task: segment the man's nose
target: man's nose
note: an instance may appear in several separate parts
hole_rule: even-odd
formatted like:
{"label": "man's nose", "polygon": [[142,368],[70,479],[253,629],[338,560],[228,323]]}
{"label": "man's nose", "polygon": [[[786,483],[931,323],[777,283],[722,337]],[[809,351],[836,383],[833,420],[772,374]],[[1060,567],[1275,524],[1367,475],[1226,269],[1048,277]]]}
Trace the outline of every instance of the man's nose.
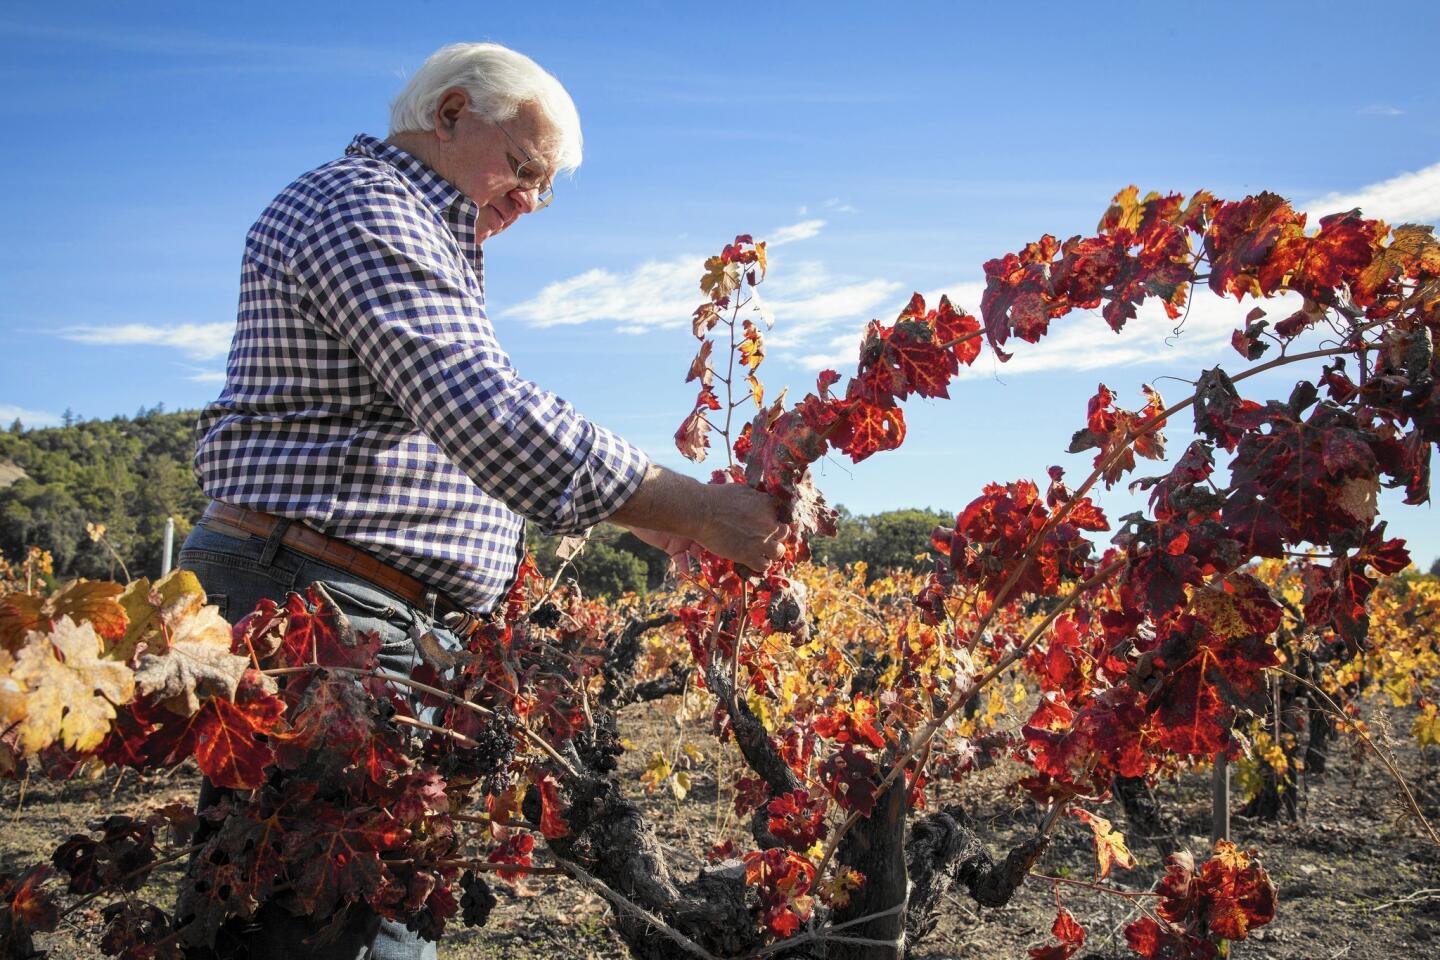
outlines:
{"label": "man's nose", "polygon": [[516,205],[520,214],[535,212],[538,207],[539,190],[535,188],[527,188],[518,186],[507,194]]}

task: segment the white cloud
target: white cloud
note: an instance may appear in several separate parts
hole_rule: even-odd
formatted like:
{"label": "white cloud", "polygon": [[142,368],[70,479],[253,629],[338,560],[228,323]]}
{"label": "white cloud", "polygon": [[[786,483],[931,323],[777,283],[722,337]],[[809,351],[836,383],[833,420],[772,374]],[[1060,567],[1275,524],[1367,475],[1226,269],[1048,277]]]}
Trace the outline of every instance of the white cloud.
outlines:
{"label": "white cloud", "polygon": [[167,327],[150,324],[121,324],[110,326],[81,326],[64,329],[58,334],[66,340],[94,345],[152,345],[177,349],[195,359],[204,360],[227,355],[234,330],[234,323],[182,324]]}
{"label": "white cloud", "polygon": [[18,419],[27,427],[52,426],[60,424],[62,420],[61,416],[51,412],[34,410],[14,405],[0,404],[0,427],[7,428],[14,420]]}
{"label": "white cloud", "polygon": [[857,212],[856,207],[844,202],[839,197],[834,197],[824,201],[822,205],[825,209],[840,213],[852,213]]}
{"label": "white cloud", "polygon": [[703,271],[704,256],[694,255],[661,261],[649,261],[627,272],[594,269],[547,285],[534,298],[503,309],[499,315],[541,328],[599,321],[616,321],[624,332],[643,332],[650,329],[679,327],[687,324],[701,297],[698,281]]}
{"label": "white cloud", "polygon": [[[629,271],[595,269],[547,285],[534,298],[501,310],[500,316],[540,328],[596,322],[613,322],[620,333],[642,334],[661,329],[688,329],[693,311],[702,299],[697,282],[703,270],[703,257],[696,255],[649,261]],[[902,284],[890,280],[835,274],[821,261],[813,259],[779,263],[772,254],[770,279],[764,286],[762,319],[774,318],[775,328],[765,339],[773,357],[792,358],[837,327],[856,328],[872,316],[882,316],[903,291]]]}
{"label": "white cloud", "polygon": [[809,219],[794,224],[777,228],[761,239],[767,241],[767,248],[812,238],[820,233],[826,224],[826,220],[818,219]]}
{"label": "white cloud", "polygon": [[1313,215],[1322,215],[1344,211],[1358,207],[1368,217],[1379,218],[1393,224],[1408,222],[1432,223],[1440,220],[1440,162],[1418,171],[1401,174],[1385,181],[1364,187],[1353,193],[1331,193],[1317,199],[1306,205],[1306,210]]}
{"label": "white cloud", "polygon": [[841,324],[858,329],[863,322],[873,317],[883,318],[886,312],[882,307],[903,289],[902,283],[880,279],[830,283],[827,289],[803,296],[770,297],[766,304],[776,319],[776,328],[766,336],[767,347],[774,350],[801,349],[812,338]]}
{"label": "white cloud", "polygon": [[1363,115],[1388,116],[1399,116],[1404,115],[1405,111],[1392,105],[1384,104],[1371,104],[1362,108],[1357,112]]}
{"label": "white cloud", "polygon": [[226,372],[222,370],[217,371],[213,370],[202,370],[194,373],[187,377],[187,380],[197,383],[208,384],[223,384],[226,379]]}

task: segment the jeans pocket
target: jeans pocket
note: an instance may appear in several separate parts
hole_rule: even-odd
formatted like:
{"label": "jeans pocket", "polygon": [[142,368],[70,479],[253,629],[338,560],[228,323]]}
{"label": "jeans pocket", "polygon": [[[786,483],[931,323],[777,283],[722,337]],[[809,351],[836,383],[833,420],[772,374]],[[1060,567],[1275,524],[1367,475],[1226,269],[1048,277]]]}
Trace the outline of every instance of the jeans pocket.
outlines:
{"label": "jeans pocket", "polygon": [[407,654],[414,648],[409,632],[415,621],[413,613],[405,604],[375,588],[351,582],[328,579],[318,579],[310,582],[323,588],[350,621],[352,628],[358,632],[376,632],[380,635],[382,653],[395,654]]}
{"label": "jeans pocket", "polygon": [[328,579],[313,580],[311,585],[319,585],[329,594],[347,615],[356,615],[387,620],[391,619],[401,612],[402,605],[376,590],[368,589],[349,583],[343,583]]}

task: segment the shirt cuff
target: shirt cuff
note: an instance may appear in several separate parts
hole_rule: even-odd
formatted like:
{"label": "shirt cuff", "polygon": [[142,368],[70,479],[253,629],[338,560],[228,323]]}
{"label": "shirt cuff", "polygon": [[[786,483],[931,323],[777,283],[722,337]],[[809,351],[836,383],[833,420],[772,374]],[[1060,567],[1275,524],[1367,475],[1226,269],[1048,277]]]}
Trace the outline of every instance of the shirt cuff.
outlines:
{"label": "shirt cuff", "polygon": [[583,532],[618,511],[638,489],[651,463],[645,453],[611,431],[592,423],[593,436],[588,457],[577,472],[554,514],[556,521],[553,525],[540,524],[547,534],[571,534]]}

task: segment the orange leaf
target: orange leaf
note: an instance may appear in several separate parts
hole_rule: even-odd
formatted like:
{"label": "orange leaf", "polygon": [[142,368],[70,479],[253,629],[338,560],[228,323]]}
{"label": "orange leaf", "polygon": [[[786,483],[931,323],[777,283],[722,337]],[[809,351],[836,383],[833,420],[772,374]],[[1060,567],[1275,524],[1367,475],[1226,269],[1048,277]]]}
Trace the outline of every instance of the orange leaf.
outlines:
{"label": "orange leaf", "polygon": [[1137,864],[1126,845],[1123,834],[1113,828],[1111,821],[1083,809],[1076,809],[1072,812],[1084,822],[1088,824],[1093,832],[1100,879],[1107,877],[1112,866],[1117,864],[1126,869],[1133,869]]}

